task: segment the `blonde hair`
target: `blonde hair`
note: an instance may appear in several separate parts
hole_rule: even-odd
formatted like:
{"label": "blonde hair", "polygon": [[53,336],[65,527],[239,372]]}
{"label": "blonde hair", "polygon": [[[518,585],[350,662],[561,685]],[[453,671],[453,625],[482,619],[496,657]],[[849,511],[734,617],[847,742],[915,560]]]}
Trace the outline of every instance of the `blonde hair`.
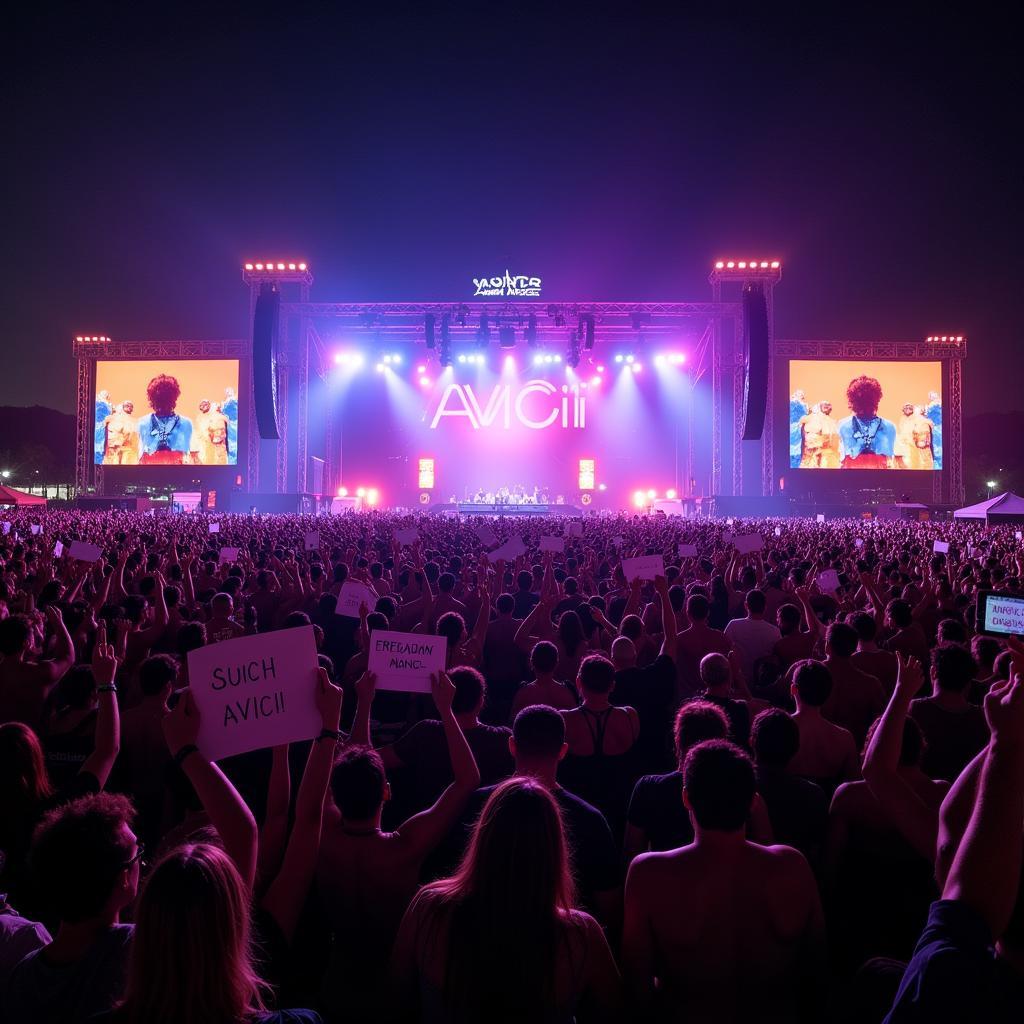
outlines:
{"label": "blonde hair", "polygon": [[173,849],[155,866],[142,891],[136,909],[136,924],[125,995],[118,1019],[149,1024],[178,1024],[182,1021],[238,1021],[264,1008],[262,993],[264,985],[254,969],[250,949],[250,895],[233,862],[221,848],[207,843],[194,843]]}

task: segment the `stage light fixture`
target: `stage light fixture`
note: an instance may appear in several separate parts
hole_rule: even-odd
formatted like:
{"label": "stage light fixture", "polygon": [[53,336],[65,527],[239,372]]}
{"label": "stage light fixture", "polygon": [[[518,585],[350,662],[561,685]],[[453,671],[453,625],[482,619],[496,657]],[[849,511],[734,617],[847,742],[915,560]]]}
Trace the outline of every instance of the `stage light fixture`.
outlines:
{"label": "stage light fixture", "polygon": [[386,368],[385,363],[377,363],[375,368],[378,373],[383,373]]}
{"label": "stage light fixture", "polygon": [[654,364],[659,367],[664,365],[666,360],[664,355],[659,354],[654,357]]}
{"label": "stage light fixture", "polygon": [[515,328],[510,326],[501,326],[499,329],[499,347],[505,349],[515,348],[516,340]]}
{"label": "stage light fixture", "polygon": [[599,375],[592,377],[590,382],[592,386],[600,386],[602,379]]}
{"label": "stage light fixture", "polygon": [[366,489],[362,487],[357,489],[356,494],[357,497],[361,498],[365,497],[366,493]]}
{"label": "stage light fixture", "polygon": [[554,362],[554,357],[549,354],[543,357],[543,363],[550,364]]}
{"label": "stage light fixture", "polygon": [[526,331],[526,340],[528,347],[536,347],[538,343],[537,322],[537,318],[535,314],[531,313],[528,319]]}
{"label": "stage light fixture", "polygon": [[368,505],[373,506],[377,504],[379,499],[379,491],[375,488],[369,488],[366,493],[366,500]]}
{"label": "stage light fixture", "polygon": [[544,358],[541,354],[535,354],[533,358],[533,365],[537,366],[543,362]]}
{"label": "stage light fixture", "polygon": [[392,363],[392,356],[389,354],[385,354],[382,360],[384,364],[389,365]]}
{"label": "stage light fixture", "polygon": [[432,314],[426,314],[424,319],[425,345],[426,349],[434,349],[435,345],[435,316]]}
{"label": "stage light fixture", "polygon": [[346,497],[348,494],[348,489],[344,486],[340,486],[338,489],[338,497]]}
{"label": "stage light fixture", "polygon": [[631,367],[633,373],[636,374],[640,373],[642,370],[642,364],[638,363],[633,363]]}
{"label": "stage light fixture", "polygon": [[635,358],[631,353],[625,357],[625,362],[628,364],[634,364]]}
{"label": "stage light fixture", "polygon": [[724,261],[716,261],[715,265],[715,269],[724,269],[725,265]]}
{"label": "stage light fixture", "polygon": [[476,342],[478,348],[484,348],[488,346],[490,342],[490,330],[488,316],[486,310],[481,312],[479,327],[476,333]]}
{"label": "stage light fixture", "polygon": [[621,364],[624,360],[623,354],[616,354],[614,358],[614,362]]}
{"label": "stage light fixture", "polygon": [[648,499],[654,500],[657,496],[657,492],[653,489],[649,489],[647,492]]}
{"label": "stage light fixture", "polygon": [[668,489],[666,492],[666,499],[671,500],[675,500],[677,496],[677,493],[675,489]]}
{"label": "stage light fixture", "polygon": [[580,339],[578,329],[570,334],[567,350],[566,361],[569,367],[574,368],[579,364],[581,356]]}
{"label": "stage light fixture", "polygon": [[554,362],[560,364],[562,361],[562,356],[557,354],[552,357]]}
{"label": "stage light fixture", "polygon": [[504,362],[504,366],[506,370],[515,369],[516,363],[515,357],[510,354],[505,356]]}
{"label": "stage light fixture", "polygon": [[457,361],[461,364],[465,364],[466,360],[466,358],[465,354],[461,354],[457,357]]}
{"label": "stage light fixture", "polygon": [[638,507],[644,507],[646,500],[644,492],[638,490],[634,494],[634,504]]}
{"label": "stage light fixture", "polygon": [[340,365],[347,361],[345,357],[342,353],[336,353],[334,356],[334,363]]}
{"label": "stage light fixture", "polygon": [[597,489],[602,492],[603,492],[607,490],[607,485],[603,483],[599,483]]}
{"label": "stage light fixture", "polygon": [[602,375],[605,371],[605,366],[599,364],[596,368],[597,373]]}
{"label": "stage light fixture", "polygon": [[451,350],[450,327],[450,317],[448,313],[442,315],[440,334],[440,346],[439,359],[440,365],[444,368],[450,367],[452,363]]}

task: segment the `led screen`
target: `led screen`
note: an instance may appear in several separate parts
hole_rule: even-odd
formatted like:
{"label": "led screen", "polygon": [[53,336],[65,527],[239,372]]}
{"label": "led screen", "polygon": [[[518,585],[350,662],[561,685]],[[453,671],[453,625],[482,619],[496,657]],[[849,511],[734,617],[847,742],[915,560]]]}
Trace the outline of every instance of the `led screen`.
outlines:
{"label": "led screen", "polygon": [[789,437],[791,469],[896,469],[926,471],[942,469],[942,375],[940,362],[829,360],[792,360],[789,365]]}
{"label": "led screen", "polygon": [[172,465],[236,465],[238,461],[238,399],[239,363],[236,359],[204,360],[138,360],[98,361],[96,367],[94,463],[105,466]]}

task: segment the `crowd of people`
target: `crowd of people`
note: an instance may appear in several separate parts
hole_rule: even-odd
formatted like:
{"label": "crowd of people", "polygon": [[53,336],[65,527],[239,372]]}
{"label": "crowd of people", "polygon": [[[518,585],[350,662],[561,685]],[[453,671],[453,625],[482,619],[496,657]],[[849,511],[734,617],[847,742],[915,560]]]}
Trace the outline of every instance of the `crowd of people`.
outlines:
{"label": "crowd of people", "polygon": [[[1014,529],[947,523],[680,520],[659,515],[490,520],[489,548],[519,536],[527,552],[510,563],[489,559],[474,518],[375,512],[326,517],[278,516],[209,516],[49,509],[0,515],[0,1019],[17,1022],[161,1022],[538,1021],[1019,1021],[1024,1013],[1024,645],[978,632],[974,608],[980,591],[1024,595],[1024,551]],[[320,657],[315,697],[322,729],[306,741],[211,762],[198,746],[200,713],[189,685],[189,654],[210,643],[312,624]],[[448,661],[427,695],[380,690],[367,666],[370,635],[380,629],[444,635]],[[345,581],[359,580],[376,596],[355,618],[336,614]],[[624,559],[661,555],[663,573],[627,580]],[[76,539],[103,550],[92,564],[69,559]],[[563,550],[540,552],[540,536],[562,535]],[[739,554],[737,537],[761,536],[760,549]]]}

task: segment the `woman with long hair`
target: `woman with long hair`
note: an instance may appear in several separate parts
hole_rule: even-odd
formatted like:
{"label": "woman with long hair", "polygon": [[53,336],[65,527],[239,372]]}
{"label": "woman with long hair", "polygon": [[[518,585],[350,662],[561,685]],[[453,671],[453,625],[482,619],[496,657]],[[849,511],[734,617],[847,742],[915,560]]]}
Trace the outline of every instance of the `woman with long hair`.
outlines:
{"label": "woman with long hair", "polygon": [[515,777],[497,786],[488,798],[471,837],[465,856],[455,875],[422,888],[407,911],[396,942],[392,966],[396,994],[404,1011],[413,1012],[417,1005],[423,1022],[517,1022],[528,1020],[543,1024],[614,1019],[621,999],[619,973],[601,929],[592,917],[574,908],[574,891],[566,842],[558,805],[546,787],[530,777]]}

